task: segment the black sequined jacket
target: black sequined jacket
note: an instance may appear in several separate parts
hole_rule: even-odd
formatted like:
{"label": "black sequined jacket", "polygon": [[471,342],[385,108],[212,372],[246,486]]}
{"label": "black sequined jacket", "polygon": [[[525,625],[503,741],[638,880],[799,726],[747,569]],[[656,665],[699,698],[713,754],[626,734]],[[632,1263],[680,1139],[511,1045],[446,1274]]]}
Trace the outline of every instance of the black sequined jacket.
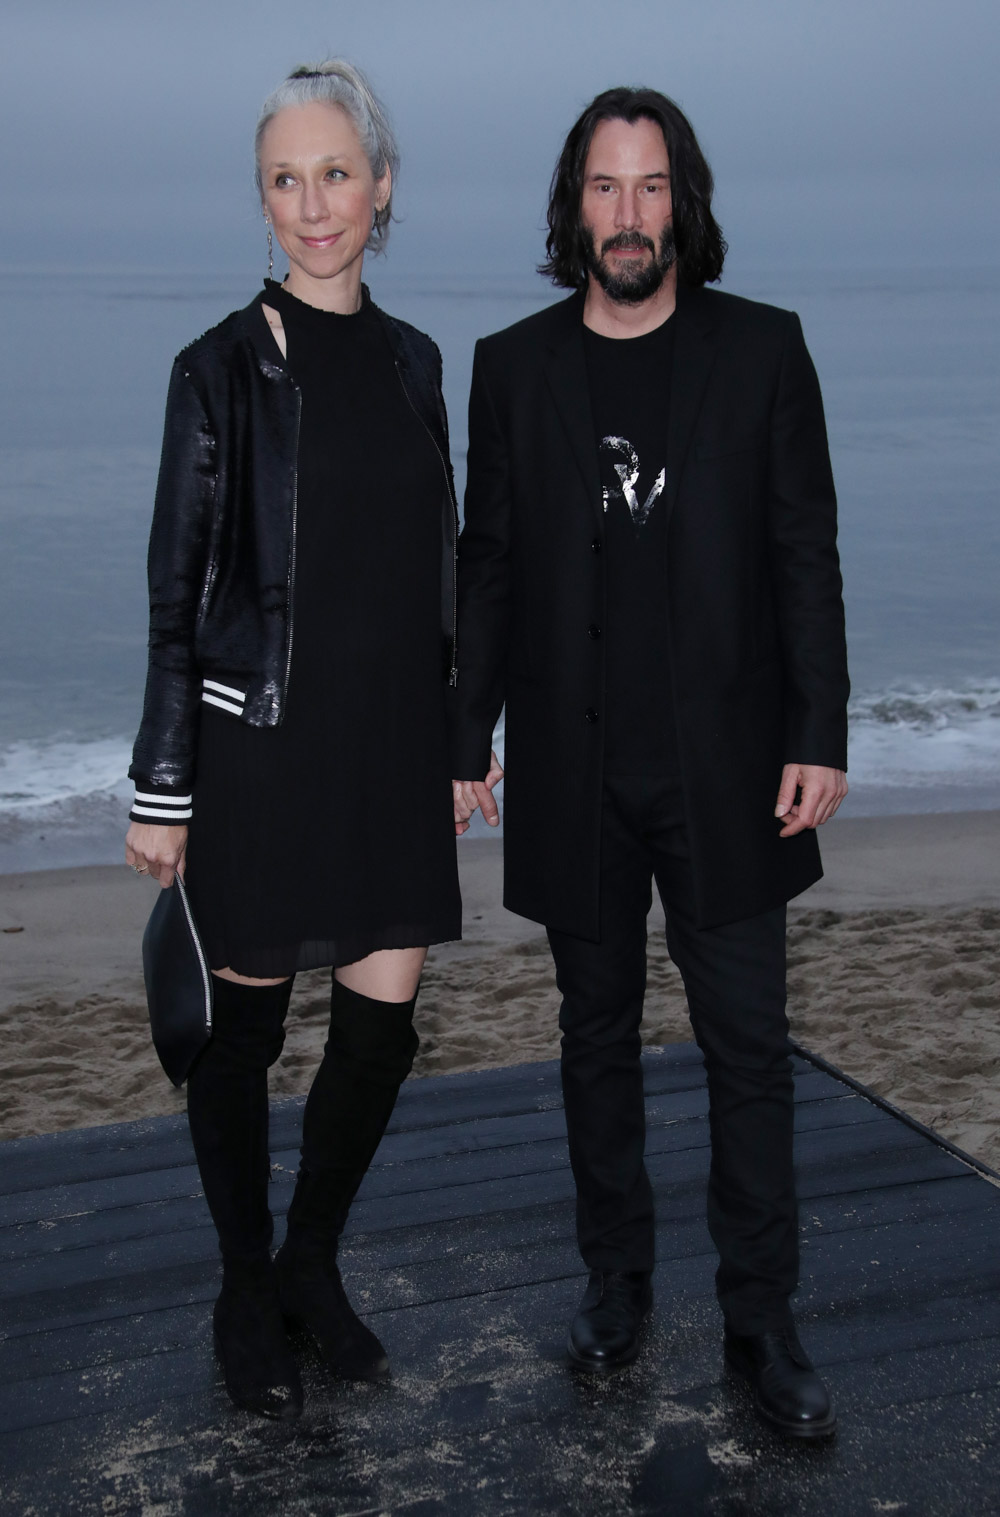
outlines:
{"label": "black sequined jacket", "polygon": [[[277,727],[282,719],[292,651],[296,537],[296,467],[301,396],[280,355],[263,313],[264,293],[184,349],[175,361],[169,387],[163,445],[148,555],[150,603],[149,659],[143,713],[129,774],[137,785],[132,820],[180,824],[190,818],[200,701],[216,704],[256,727]],[[442,465],[443,556],[441,594],[443,674],[455,682],[455,554],[457,515],[438,349],[428,336],[373,306],[385,329],[404,391],[437,446]]]}

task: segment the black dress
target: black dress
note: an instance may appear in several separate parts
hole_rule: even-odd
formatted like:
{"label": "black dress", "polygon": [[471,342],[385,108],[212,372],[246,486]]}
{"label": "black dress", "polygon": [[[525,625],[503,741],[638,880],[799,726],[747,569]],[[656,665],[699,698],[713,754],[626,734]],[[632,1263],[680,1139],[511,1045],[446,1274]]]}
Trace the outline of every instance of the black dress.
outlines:
{"label": "black dress", "polygon": [[211,966],[255,977],[276,977],[319,965],[351,963],[378,949],[419,946],[461,937],[461,919],[447,743],[440,629],[442,463],[433,441],[408,402],[380,321],[366,297],[359,313],[345,317],[311,308],[268,280],[266,301],[280,312],[286,335],[288,369],[301,391],[292,654],[285,715],[277,729],[255,729],[209,705],[203,705],[186,876]]}

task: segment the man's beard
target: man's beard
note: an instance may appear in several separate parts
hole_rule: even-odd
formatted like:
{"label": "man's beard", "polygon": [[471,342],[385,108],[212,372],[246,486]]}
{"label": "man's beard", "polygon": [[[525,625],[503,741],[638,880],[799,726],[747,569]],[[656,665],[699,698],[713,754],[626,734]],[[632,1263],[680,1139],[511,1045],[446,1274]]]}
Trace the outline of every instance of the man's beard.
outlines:
{"label": "man's beard", "polygon": [[[608,298],[616,303],[639,304],[656,294],[676,260],[676,248],[672,226],[666,226],[662,234],[658,254],[652,239],[637,232],[624,232],[604,241],[598,256],[593,233],[585,224],[582,229],[585,243],[587,270],[597,281]],[[604,259],[614,248],[633,248],[646,247],[653,256],[646,264],[626,262],[616,274]]]}

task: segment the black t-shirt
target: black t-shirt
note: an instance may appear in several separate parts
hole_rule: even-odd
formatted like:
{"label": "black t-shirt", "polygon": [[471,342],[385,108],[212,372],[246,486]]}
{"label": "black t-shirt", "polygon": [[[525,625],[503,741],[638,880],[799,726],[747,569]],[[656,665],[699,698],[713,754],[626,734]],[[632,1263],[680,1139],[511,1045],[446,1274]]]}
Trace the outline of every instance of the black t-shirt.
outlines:
{"label": "black t-shirt", "polygon": [[653,331],[631,339],[608,339],[584,327],[584,343],[602,486],[607,599],[603,636],[606,642],[605,769],[609,775],[641,774],[674,775],[676,760],[668,655],[665,471],[674,322],[669,319]]}

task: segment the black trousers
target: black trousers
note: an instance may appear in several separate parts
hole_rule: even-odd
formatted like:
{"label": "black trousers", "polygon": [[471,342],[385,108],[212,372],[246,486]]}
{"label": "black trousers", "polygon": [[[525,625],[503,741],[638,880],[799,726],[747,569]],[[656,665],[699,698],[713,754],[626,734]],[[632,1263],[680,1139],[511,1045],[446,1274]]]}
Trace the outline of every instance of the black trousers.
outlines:
{"label": "black trousers", "polygon": [[793,1087],[785,1006],[785,907],[717,928],[697,929],[692,916],[693,880],[679,791],[655,778],[633,777],[606,780],[602,818],[600,939],[597,943],[549,930],[561,998],[562,1079],[571,1161],[577,1189],[578,1242],[586,1266],[608,1270],[651,1270],[654,1263],[653,1197],[644,1162],[645,1119],[639,1033],[646,979],[646,921],[654,878],[667,916],[667,948],[683,979],[695,1037],[704,1057],[708,1080],[712,1153],[708,1193],[708,1225],[720,1259],[715,1282],[725,1321],[738,1333],[753,1333],[786,1324],[798,1274],[797,1210],[793,1166]]}

